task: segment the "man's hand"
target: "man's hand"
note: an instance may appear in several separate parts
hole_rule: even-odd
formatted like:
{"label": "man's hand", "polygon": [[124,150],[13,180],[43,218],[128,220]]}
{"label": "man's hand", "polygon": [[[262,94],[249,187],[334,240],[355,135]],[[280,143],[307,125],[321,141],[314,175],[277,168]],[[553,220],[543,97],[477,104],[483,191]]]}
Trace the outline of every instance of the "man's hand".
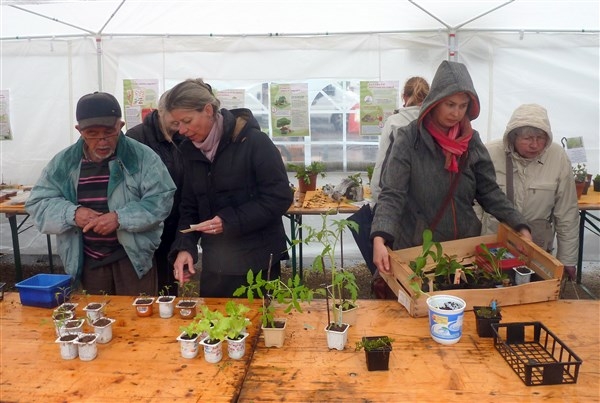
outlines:
{"label": "man's hand", "polygon": [[76,209],[75,214],[75,222],[78,227],[83,228],[87,225],[93,220],[102,215],[102,213],[89,208],[80,206]]}
{"label": "man's hand", "polygon": [[107,235],[115,231],[119,227],[118,216],[116,212],[108,212],[110,213],[103,214],[91,220],[88,224],[83,227],[83,232],[85,233],[91,230],[100,235]]}

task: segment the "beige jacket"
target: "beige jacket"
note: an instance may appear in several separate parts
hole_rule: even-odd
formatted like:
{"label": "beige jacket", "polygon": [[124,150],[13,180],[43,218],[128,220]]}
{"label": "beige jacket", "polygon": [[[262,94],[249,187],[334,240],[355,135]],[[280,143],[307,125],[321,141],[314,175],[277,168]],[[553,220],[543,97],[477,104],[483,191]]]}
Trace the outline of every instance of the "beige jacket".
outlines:
{"label": "beige jacket", "polygon": [[[497,181],[502,190],[506,193],[506,162],[507,154],[512,159],[514,202],[517,209],[523,214],[531,228],[534,241],[548,251],[553,250],[553,241],[556,234],[557,246],[556,257],[566,266],[572,266],[577,264],[579,214],[574,180],[571,173],[571,163],[566,153],[559,144],[552,142],[553,137],[546,111],[543,107],[533,104],[521,105],[514,111],[507,125],[503,140],[497,140],[486,145],[496,170]],[[542,129],[550,136],[546,148],[539,157],[532,160],[524,159],[514,151],[514,136],[509,136],[510,132],[519,127],[530,126]],[[482,234],[497,233],[497,220],[485,213],[483,220]]]}

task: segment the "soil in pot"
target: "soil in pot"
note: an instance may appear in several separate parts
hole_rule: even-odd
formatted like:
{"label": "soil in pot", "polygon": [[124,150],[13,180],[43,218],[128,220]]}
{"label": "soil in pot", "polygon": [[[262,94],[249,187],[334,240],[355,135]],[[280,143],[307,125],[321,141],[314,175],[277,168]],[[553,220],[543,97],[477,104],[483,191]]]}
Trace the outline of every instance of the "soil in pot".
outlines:
{"label": "soil in pot", "polygon": [[[389,370],[389,360],[392,349],[391,343],[381,347],[373,348],[369,350],[365,349],[365,358],[367,365],[368,371],[374,371]],[[366,336],[362,338],[363,344],[369,341],[373,341],[377,340],[381,338],[381,336]]]}
{"label": "soil in pot", "polygon": [[197,302],[195,301],[180,301],[176,306],[177,309],[181,318],[186,319],[194,318],[196,316],[197,308]]}

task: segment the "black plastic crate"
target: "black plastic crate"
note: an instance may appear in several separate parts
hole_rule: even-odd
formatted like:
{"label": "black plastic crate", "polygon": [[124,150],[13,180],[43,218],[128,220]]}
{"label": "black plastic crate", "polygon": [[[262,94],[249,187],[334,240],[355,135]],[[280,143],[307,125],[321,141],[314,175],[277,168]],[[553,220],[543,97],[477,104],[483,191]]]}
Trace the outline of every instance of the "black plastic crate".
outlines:
{"label": "black plastic crate", "polygon": [[494,332],[494,346],[524,383],[529,386],[576,383],[582,360],[568,347],[546,327],[540,322],[518,322],[514,323],[495,323],[491,325]]}

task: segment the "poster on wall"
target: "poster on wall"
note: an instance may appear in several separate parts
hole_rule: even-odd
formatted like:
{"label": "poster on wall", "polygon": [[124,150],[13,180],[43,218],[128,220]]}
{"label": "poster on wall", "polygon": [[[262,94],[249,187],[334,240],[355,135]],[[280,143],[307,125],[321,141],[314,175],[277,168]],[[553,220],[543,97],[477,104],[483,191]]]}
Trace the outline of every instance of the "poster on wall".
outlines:
{"label": "poster on wall", "polygon": [[219,100],[221,104],[221,108],[230,109],[236,109],[245,107],[245,89],[229,89],[227,90],[216,90],[215,95]]}
{"label": "poster on wall", "polygon": [[398,101],[399,81],[360,81],[360,135],[380,135],[385,121],[390,116],[394,113],[394,110],[398,108]]}
{"label": "poster on wall", "polygon": [[0,140],[12,140],[12,132],[10,124],[10,117],[9,98],[9,90],[0,90]]}
{"label": "poster on wall", "polygon": [[273,137],[288,137],[309,136],[308,83],[284,84],[280,84],[270,83],[270,90],[271,121],[273,130]]}
{"label": "poster on wall", "polygon": [[123,79],[124,99],[124,108],[125,120],[127,128],[131,128],[141,123],[146,115],[152,112],[152,110],[157,108],[158,100],[158,79]]}

